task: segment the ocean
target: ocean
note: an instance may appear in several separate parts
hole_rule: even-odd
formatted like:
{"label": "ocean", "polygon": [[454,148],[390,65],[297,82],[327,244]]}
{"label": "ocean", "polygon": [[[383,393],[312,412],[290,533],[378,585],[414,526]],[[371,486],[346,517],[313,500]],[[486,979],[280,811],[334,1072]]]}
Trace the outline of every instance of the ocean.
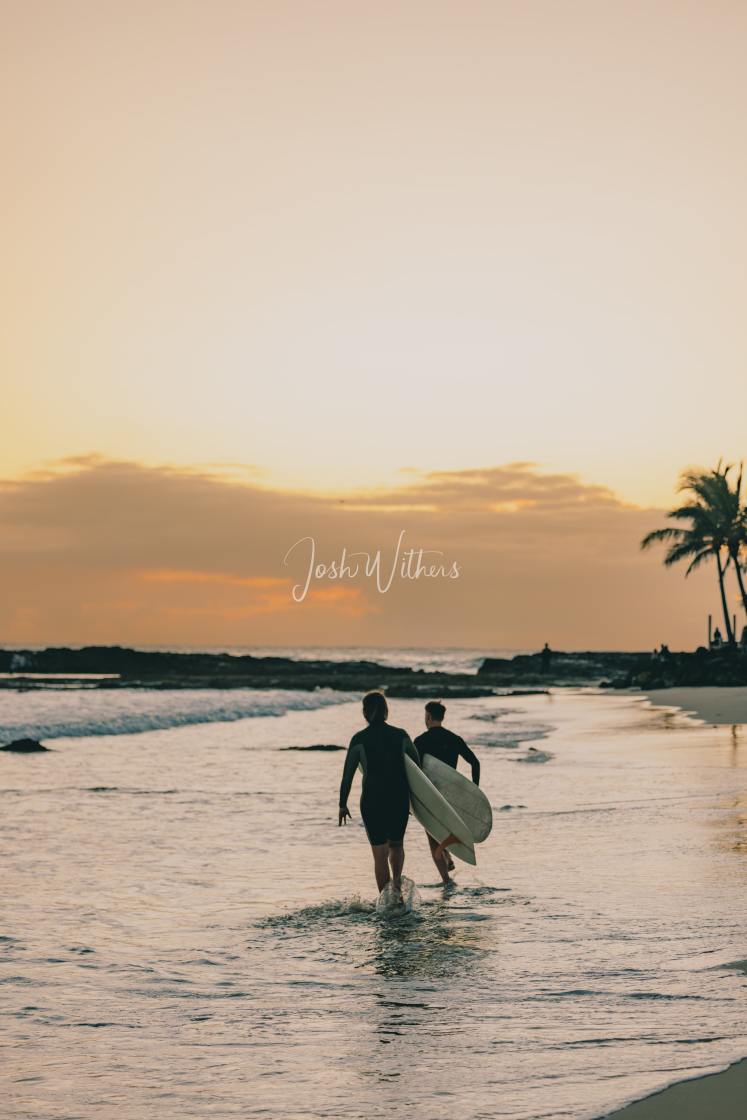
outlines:
{"label": "ocean", "polygon": [[[423,899],[417,912],[393,921],[376,916],[372,863],[353,790],[351,824],[337,828],[337,795],[344,753],[286,749],[346,743],[361,724],[359,696],[333,692],[48,689],[44,693],[0,691],[0,742],[26,733],[45,739],[49,754],[0,756],[3,892],[0,956],[4,1116],[43,1118],[257,1117],[448,1120],[590,1118],[678,1079],[718,1068],[747,1053],[747,806],[745,729],[711,728],[630,694],[581,690],[449,701],[447,721],[477,752],[496,823],[473,868],[458,864],[454,891],[442,890],[422,830],[412,818],[406,837],[406,867]],[[393,700],[390,720],[417,735],[423,726],[420,701]],[[442,664],[475,655],[441,650]]]}

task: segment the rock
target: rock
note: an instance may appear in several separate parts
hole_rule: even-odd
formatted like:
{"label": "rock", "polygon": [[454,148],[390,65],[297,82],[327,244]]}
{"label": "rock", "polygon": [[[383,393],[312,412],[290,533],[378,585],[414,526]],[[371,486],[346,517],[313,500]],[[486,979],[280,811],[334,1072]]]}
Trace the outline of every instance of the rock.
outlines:
{"label": "rock", "polygon": [[347,749],[343,746],[326,744],[319,744],[321,745],[298,746],[292,746],[281,748],[281,750],[288,751],[313,751],[322,752],[343,751]]}
{"label": "rock", "polygon": [[11,742],[0,748],[3,751],[23,753],[46,752],[48,749],[35,740],[28,738],[22,738]]}

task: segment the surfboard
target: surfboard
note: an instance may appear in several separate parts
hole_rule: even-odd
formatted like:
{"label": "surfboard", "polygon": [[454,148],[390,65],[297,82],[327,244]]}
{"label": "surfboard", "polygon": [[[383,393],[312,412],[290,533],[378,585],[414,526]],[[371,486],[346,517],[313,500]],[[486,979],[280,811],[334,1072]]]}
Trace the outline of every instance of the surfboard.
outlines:
{"label": "surfboard", "polygon": [[426,775],[406,753],[404,757],[406,774],[410,790],[410,800],[413,814],[431,836],[440,843],[450,835],[457,837],[457,842],[448,845],[448,851],[470,865],[476,865],[476,857],[471,832],[457,811],[448,802]]}
{"label": "surfboard", "polygon": [[401,882],[401,893],[396,892],[392,882],[387,883],[381,892],[376,903],[376,910],[379,915],[390,917],[412,912],[420,901],[420,895],[413,881],[402,875]]}
{"label": "surfboard", "polygon": [[464,775],[431,754],[425,754],[423,761],[423,769],[426,775],[447,801],[457,812],[469,829],[474,843],[483,842],[492,831],[492,811],[489,800],[483,791]]}

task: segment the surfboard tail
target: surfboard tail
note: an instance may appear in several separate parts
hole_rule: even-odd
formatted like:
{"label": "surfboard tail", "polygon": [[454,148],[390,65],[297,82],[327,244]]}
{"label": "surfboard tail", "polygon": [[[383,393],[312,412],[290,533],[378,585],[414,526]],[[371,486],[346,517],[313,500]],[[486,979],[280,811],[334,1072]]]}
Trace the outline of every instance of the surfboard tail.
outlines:
{"label": "surfboard tail", "polygon": [[441,793],[409,756],[405,755],[404,759],[410,794],[412,812],[428,833],[444,846],[453,845],[453,854],[468,863],[474,865],[476,861],[470,830],[458,812],[444,797]]}

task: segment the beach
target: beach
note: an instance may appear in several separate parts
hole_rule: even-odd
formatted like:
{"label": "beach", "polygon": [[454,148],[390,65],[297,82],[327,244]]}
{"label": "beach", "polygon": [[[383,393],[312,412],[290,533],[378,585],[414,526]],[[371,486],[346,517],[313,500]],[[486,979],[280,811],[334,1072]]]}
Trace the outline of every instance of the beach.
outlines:
{"label": "beach", "polygon": [[653,704],[678,708],[711,725],[733,725],[747,723],[747,686],[735,687],[695,687],[649,690],[644,693]]}
{"label": "beach", "polygon": [[[411,917],[390,924],[377,918],[371,860],[353,787],[350,824],[337,828],[337,794],[345,746],[360,723],[360,697],[333,691],[123,689],[117,694],[94,690],[0,693],[0,724],[44,739],[46,754],[0,757],[6,898],[0,953],[8,1057],[1,1078],[11,1114],[32,1118],[178,1116],[261,1116],[384,1118],[426,1115],[433,1120],[593,1119],[680,1081],[719,1069],[747,1055],[747,1014],[743,999],[747,895],[745,888],[745,766],[728,727],[707,727],[676,711],[642,704],[640,694],[572,690],[449,701],[447,723],[465,737],[482,762],[481,784],[494,805],[494,832],[477,850],[477,868],[458,863],[455,891],[443,894],[421,829],[410,821],[405,872],[416,882],[423,903]],[[421,700],[392,700],[391,721],[417,735],[424,724]]]}
{"label": "beach", "polygon": [[[611,1120],[698,1120],[704,1116],[714,1116],[721,1120],[743,1120],[747,1098],[747,1061],[740,1061],[722,1072],[684,1081],[609,1115]],[[657,706],[676,708],[711,726],[726,725],[733,726],[747,723],[747,687],[699,687],[650,690],[645,693],[650,702]],[[747,973],[747,962],[742,963]]]}
{"label": "beach", "polygon": [[744,1120],[747,1097],[747,1060],[733,1065],[723,1072],[676,1084],[661,1092],[611,1114],[608,1120],[701,1120],[705,1117],[712,1117],[716,1120]]}

